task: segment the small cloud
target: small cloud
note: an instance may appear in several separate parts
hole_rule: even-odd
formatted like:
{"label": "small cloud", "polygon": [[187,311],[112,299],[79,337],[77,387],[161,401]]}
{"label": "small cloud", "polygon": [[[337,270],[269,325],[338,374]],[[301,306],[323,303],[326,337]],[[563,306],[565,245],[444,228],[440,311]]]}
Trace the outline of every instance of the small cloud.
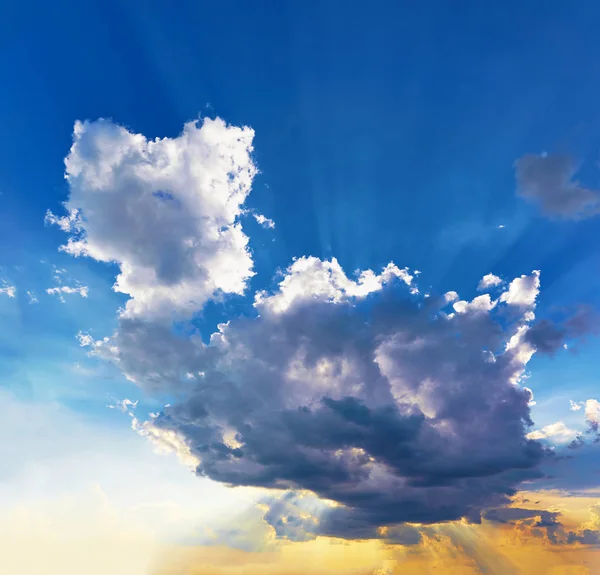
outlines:
{"label": "small cloud", "polygon": [[115,399],[113,404],[108,404],[106,407],[110,409],[115,409],[123,413],[128,414],[133,417],[132,411],[136,410],[139,400],[133,401],[127,398],[122,399],[124,400],[119,400]]}
{"label": "small cloud", "polygon": [[1,280],[0,295],[4,294],[5,295],[6,295],[10,298],[15,298],[16,296],[16,287],[7,283],[5,280]]}
{"label": "small cloud", "polygon": [[574,178],[579,168],[570,157],[562,155],[536,154],[527,154],[515,161],[515,168],[517,184],[517,195],[538,206],[544,215],[551,217],[574,220],[592,217],[600,212],[600,191],[584,187]]}
{"label": "small cloud", "polygon": [[496,227],[499,229],[505,229],[506,227],[506,225],[502,224],[501,224]]}
{"label": "small cloud", "polygon": [[570,409],[573,411],[578,411],[582,409],[582,408],[585,404],[585,402],[575,402],[572,400],[570,400]]}
{"label": "small cloud", "polygon": [[483,290],[498,286],[498,285],[502,284],[502,279],[499,277],[491,273],[484,276],[480,281],[478,285],[478,290]]}
{"label": "small cloud", "polygon": [[94,346],[95,342],[94,338],[90,335],[80,331],[76,336],[80,346],[83,347],[90,347]]}
{"label": "small cloud", "polygon": [[46,289],[46,293],[57,296],[62,303],[65,303],[64,295],[70,295],[77,294],[84,298],[88,298],[89,290],[87,286],[78,285],[74,287],[70,286],[62,286],[51,288]]}
{"label": "small cloud", "polygon": [[274,229],[275,227],[275,222],[271,219],[261,214],[255,213],[252,214],[254,218],[262,227],[270,229]]}
{"label": "small cloud", "polygon": [[28,298],[29,304],[35,304],[39,303],[39,301],[34,292],[32,291],[27,291],[26,294]]}

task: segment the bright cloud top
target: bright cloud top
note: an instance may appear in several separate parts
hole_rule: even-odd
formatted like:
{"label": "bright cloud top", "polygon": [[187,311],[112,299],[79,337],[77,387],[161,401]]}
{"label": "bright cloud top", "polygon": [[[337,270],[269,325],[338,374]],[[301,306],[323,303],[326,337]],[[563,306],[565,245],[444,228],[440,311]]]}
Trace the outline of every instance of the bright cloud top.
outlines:
{"label": "bright cloud top", "polygon": [[338,262],[334,257],[331,261],[323,261],[315,257],[302,257],[293,262],[279,285],[278,293],[269,295],[265,292],[261,292],[256,295],[255,304],[259,309],[265,307],[274,312],[284,312],[294,304],[303,301],[317,300],[338,303],[351,300],[356,297],[361,298],[380,290],[395,278],[400,278],[407,286],[412,286],[411,293],[418,293],[418,289],[412,284],[414,276],[410,274],[407,268],[400,269],[393,263],[388,264],[379,275],[369,269],[360,273],[356,281],[348,278]]}
{"label": "bright cloud top", "polygon": [[248,241],[238,220],[256,172],[251,156],[254,132],[250,129],[229,126],[219,119],[187,123],[179,137],[149,140],[107,120],[76,122],[73,145],[65,162],[70,194],[65,206],[67,214],[61,217],[47,212],[46,221],[72,234],[63,250],[75,256],[87,256],[103,262],[115,262],[121,267],[114,289],[131,296],[123,315],[129,317],[159,317],[186,314],[199,310],[207,300],[220,292],[241,294],[253,273]]}

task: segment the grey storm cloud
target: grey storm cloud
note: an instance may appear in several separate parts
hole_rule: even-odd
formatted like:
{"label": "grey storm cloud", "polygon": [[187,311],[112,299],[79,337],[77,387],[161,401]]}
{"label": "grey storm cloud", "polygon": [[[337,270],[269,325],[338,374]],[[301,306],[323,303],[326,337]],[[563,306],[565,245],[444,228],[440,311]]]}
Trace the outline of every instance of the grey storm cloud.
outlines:
{"label": "grey storm cloud", "polygon": [[515,170],[517,182],[517,195],[537,205],[546,216],[567,219],[580,219],[590,217],[600,213],[600,191],[587,188],[581,185],[574,177],[577,173],[578,167],[570,157],[562,155],[527,154],[515,161]]}
{"label": "grey storm cloud", "polygon": [[[284,308],[275,294],[262,300],[256,317],[240,317],[220,326],[207,345],[197,337],[181,336],[161,324],[123,316],[115,336],[95,343],[95,353],[114,360],[132,380],[150,388],[174,392],[179,398],[144,425],[151,426],[155,435],[176,433],[199,463],[196,473],[233,486],[254,486],[284,490],[306,490],[337,504],[321,516],[315,525],[301,514],[291,515],[281,522],[277,506],[265,518],[281,533],[299,540],[308,534],[361,538],[379,537],[378,528],[406,523],[433,523],[466,517],[477,522],[483,509],[505,505],[522,481],[540,477],[538,466],[548,453],[538,442],[525,438],[531,423],[529,408],[531,391],[514,383],[533,352],[523,335],[530,326],[515,314],[511,303],[500,303],[492,311],[468,306],[463,313],[449,313],[447,299],[414,297],[396,282],[365,299],[333,301],[310,297],[289,301]],[[386,538],[417,542],[415,532],[395,529]]]}

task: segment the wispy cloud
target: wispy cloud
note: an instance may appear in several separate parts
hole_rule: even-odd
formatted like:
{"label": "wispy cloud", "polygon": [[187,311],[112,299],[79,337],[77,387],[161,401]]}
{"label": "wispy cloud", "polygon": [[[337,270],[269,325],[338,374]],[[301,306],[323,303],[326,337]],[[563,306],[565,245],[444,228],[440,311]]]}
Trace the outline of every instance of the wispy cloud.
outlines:
{"label": "wispy cloud", "polygon": [[9,283],[4,280],[0,280],[0,295],[6,295],[10,298],[15,298],[16,296],[16,288],[14,285],[10,285]]}
{"label": "wispy cloud", "polygon": [[89,290],[87,286],[78,285],[74,286],[68,286],[64,285],[46,289],[46,293],[50,295],[57,296],[59,300],[63,303],[65,303],[64,295],[78,295],[84,298],[87,298],[89,294]]}

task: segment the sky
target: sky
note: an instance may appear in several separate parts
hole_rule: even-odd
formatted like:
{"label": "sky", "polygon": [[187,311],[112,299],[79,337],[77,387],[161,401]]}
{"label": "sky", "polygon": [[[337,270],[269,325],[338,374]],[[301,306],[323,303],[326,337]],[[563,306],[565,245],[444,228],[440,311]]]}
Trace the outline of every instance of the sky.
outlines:
{"label": "sky", "polygon": [[369,574],[600,574],[600,404],[598,319],[600,311],[600,71],[597,2],[527,2],[344,2],[333,0],[287,2],[108,0],[102,3],[33,2],[0,4],[0,357],[0,572],[15,575]]}

